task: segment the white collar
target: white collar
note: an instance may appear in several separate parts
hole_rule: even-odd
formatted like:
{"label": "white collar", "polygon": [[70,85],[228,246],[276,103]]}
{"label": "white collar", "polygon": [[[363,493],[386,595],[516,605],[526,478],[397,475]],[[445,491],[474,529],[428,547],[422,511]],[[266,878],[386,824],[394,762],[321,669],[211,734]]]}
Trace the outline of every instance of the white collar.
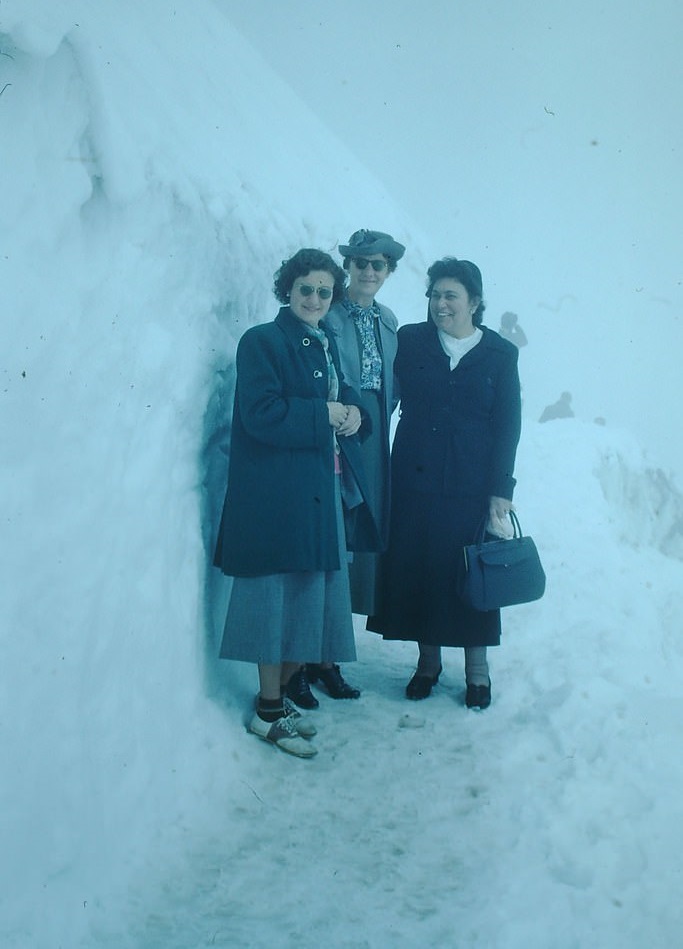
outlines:
{"label": "white collar", "polygon": [[481,328],[477,327],[473,333],[466,337],[459,339],[443,332],[440,328],[437,332],[443,349],[450,358],[450,368],[454,369],[465,354],[475,347],[479,342],[483,335]]}

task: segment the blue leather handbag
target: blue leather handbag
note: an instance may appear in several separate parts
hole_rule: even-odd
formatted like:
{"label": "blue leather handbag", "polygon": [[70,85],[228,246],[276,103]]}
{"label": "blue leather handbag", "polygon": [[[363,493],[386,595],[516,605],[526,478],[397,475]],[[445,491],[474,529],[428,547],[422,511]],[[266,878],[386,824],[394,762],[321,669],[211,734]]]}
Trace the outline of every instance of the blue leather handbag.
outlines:
{"label": "blue leather handbag", "polygon": [[546,578],[535,543],[530,536],[523,536],[518,518],[511,510],[510,515],[515,534],[509,539],[486,539],[485,520],[481,525],[474,543],[463,548],[464,562],[459,573],[459,594],[462,600],[475,610],[482,611],[494,610],[507,606],[535,601],[544,595],[546,583]]}

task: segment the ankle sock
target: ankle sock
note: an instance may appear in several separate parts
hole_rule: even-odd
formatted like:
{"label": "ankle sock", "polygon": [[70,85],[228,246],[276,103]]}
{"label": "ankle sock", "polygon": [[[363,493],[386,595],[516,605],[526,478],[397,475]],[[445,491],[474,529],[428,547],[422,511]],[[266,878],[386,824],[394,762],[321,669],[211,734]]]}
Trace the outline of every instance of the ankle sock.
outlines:
{"label": "ankle sock", "polygon": [[467,685],[480,686],[488,686],[490,682],[488,661],[487,660],[487,647],[467,647],[465,650],[465,676]]}
{"label": "ankle sock", "polygon": [[270,700],[264,699],[259,696],[257,708],[257,713],[260,718],[267,722],[274,722],[283,717],[284,713],[282,698]]}

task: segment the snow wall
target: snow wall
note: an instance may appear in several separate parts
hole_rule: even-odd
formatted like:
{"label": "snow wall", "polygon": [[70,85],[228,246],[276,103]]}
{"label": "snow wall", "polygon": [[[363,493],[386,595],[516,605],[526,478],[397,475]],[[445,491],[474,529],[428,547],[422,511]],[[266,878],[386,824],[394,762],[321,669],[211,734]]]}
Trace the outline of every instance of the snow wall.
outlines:
{"label": "snow wall", "polygon": [[[408,223],[375,180],[280,82],[207,0],[56,4],[23,0],[0,9],[0,283],[3,292],[0,492],[3,498],[2,699],[3,780],[0,811],[8,843],[3,849],[2,915],[18,944],[25,944],[38,911],[44,931],[72,946],[87,926],[88,909],[127,880],[159,830],[174,823],[211,781],[229,786],[231,727],[209,698],[221,684],[207,607],[216,602],[207,558],[225,473],[234,345],[246,326],[275,316],[272,276],[280,261],[304,245],[335,251],[337,243],[359,226],[387,229],[409,244]],[[407,266],[395,278],[421,285],[424,265],[414,253],[415,273]]]}

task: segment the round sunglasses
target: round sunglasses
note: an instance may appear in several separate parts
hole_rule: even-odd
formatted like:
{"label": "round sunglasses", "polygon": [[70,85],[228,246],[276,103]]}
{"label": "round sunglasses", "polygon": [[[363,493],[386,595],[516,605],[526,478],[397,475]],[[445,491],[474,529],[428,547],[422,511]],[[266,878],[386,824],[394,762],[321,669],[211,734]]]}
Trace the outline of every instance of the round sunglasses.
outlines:
{"label": "round sunglasses", "polygon": [[307,284],[301,284],[292,288],[301,293],[302,296],[309,297],[317,292],[320,299],[327,300],[332,296],[333,290],[327,287],[317,287]]}

